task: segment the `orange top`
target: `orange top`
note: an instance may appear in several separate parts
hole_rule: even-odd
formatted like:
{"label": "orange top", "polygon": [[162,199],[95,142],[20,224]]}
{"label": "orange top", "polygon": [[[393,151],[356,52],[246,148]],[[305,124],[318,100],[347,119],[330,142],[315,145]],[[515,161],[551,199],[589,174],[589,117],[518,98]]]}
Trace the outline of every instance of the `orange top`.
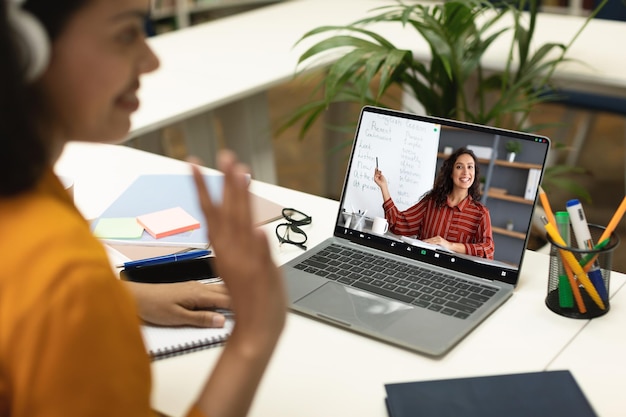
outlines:
{"label": "orange top", "polygon": [[[88,226],[53,173],[49,171],[35,190],[10,198],[0,198],[0,375],[0,415],[16,417],[42,415],[51,416],[147,416],[152,414],[150,407],[150,362],[141,338],[137,311],[131,296],[115,277],[103,247],[92,235]],[[199,415],[198,410],[192,410],[189,415]]]}

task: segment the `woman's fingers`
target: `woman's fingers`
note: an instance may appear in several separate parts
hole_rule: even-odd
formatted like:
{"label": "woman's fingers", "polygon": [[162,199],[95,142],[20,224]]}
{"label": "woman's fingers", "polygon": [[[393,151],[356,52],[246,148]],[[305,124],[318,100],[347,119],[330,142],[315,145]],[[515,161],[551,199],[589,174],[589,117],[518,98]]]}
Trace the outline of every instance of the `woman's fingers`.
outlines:
{"label": "woman's fingers", "polygon": [[177,310],[181,321],[177,324],[179,325],[192,326],[197,327],[220,328],[224,326],[225,322],[225,316],[218,312],[206,310],[189,310],[181,307]]}
{"label": "woman's fingers", "polygon": [[[268,240],[263,230],[255,227],[253,223],[250,196],[248,188],[249,180],[248,171],[245,165],[238,162],[233,153],[222,151],[218,156],[218,168],[225,174],[221,202],[211,201],[203,182],[198,167],[192,167],[201,204],[209,226],[210,239],[216,258],[216,267],[229,290],[231,307],[236,317],[234,330],[228,342],[231,350],[266,350],[273,347],[284,326],[287,302],[281,273],[272,258]],[[211,320],[210,325],[220,324],[218,316],[211,316],[188,309],[181,312],[187,320]]]}
{"label": "woman's fingers", "polygon": [[205,217],[209,231],[219,226],[214,220],[215,216],[215,210],[213,206],[213,203],[208,192],[204,178],[197,163],[200,161],[194,159],[189,162],[192,162],[191,169],[197,192],[199,203]]}
{"label": "woman's fingers", "polygon": [[233,221],[228,223],[240,232],[245,232],[252,229],[252,218],[248,188],[249,177],[247,168],[242,164],[238,162],[234,154],[229,151],[221,151],[218,157],[218,166],[225,176],[225,179],[221,214],[226,217],[227,216]]}
{"label": "woman's fingers", "polygon": [[[224,174],[222,198],[219,203],[211,200],[211,196],[208,192],[198,166],[192,166],[192,170],[198,191],[199,200],[208,225],[209,239],[216,255],[216,262],[220,273],[227,283],[234,276],[238,276],[236,282],[247,280],[248,270],[253,269],[254,262],[258,260],[259,245],[251,238],[255,231],[252,219],[251,204],[248,187],[249,181],[249,174],[246,166],[238,162],[234,154],[229,151],[221,151],[217,157],[218,167]],[[245,259],[249,262],[241,262]],[[238,271],[235,275],[234,271]]]}

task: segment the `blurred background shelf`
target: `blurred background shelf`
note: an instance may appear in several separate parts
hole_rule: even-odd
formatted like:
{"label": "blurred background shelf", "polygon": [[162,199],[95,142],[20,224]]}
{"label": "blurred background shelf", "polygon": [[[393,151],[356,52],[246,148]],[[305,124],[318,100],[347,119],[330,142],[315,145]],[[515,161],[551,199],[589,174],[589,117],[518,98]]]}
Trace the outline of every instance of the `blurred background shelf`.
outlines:
{"label": "blurred background shelf", "polygon": [[151,0],[151,23],[155,33],[158,34],[226,16],[279,2],[280,0]]}

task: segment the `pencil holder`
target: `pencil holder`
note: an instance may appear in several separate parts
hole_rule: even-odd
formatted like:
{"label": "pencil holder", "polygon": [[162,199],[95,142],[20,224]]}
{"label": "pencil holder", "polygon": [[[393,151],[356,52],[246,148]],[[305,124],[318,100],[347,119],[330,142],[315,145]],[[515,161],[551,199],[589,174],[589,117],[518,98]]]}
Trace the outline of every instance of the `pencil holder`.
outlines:
{"label": "pencil holder", "polygon": [[352,213],[351,228],[357,231],[363,231],[365,222],[366,219],[364,214],[362,213]]}
{"label": "pencil holder", "polygon": [[613,232],[603,246],[599,240],[605,229],[601,226],[590,224],[589,228],[593,241],[596,245],[596,249],[579,249],[573,233],[570,233],[571,243],[568,247],[556,243],[548,234],[547,238],[551,246],[547,296],[545,301],[548,308],[556,313],[570,318],[589,319],[606,314],[610,309],[609,301],[610,275],[612,267],[613,252],[619,244],[620,238]]}

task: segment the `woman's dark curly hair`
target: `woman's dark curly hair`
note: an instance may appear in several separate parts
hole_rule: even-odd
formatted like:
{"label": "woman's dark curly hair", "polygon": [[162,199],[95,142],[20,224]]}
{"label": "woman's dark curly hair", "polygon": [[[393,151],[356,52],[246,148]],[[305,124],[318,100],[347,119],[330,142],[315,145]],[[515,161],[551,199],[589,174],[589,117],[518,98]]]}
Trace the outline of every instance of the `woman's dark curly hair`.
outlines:
{"label": "woman's dark curly hair", "polygon": [[454,166],[459,156],[465,154],[469,155],[473,158],[475,171],[474,177],[474,181],[468,191],[473,200],[478,201],[480,200],[479,175],[479,168],[475,154],[470,150],[464,147],[462,147],[453,152],[443,163],[435,180],[433,188],[423,196],[426,198],[433,199],[438,207],[446,204],[448,195],[452,192],[453,188],[452,174]]}

